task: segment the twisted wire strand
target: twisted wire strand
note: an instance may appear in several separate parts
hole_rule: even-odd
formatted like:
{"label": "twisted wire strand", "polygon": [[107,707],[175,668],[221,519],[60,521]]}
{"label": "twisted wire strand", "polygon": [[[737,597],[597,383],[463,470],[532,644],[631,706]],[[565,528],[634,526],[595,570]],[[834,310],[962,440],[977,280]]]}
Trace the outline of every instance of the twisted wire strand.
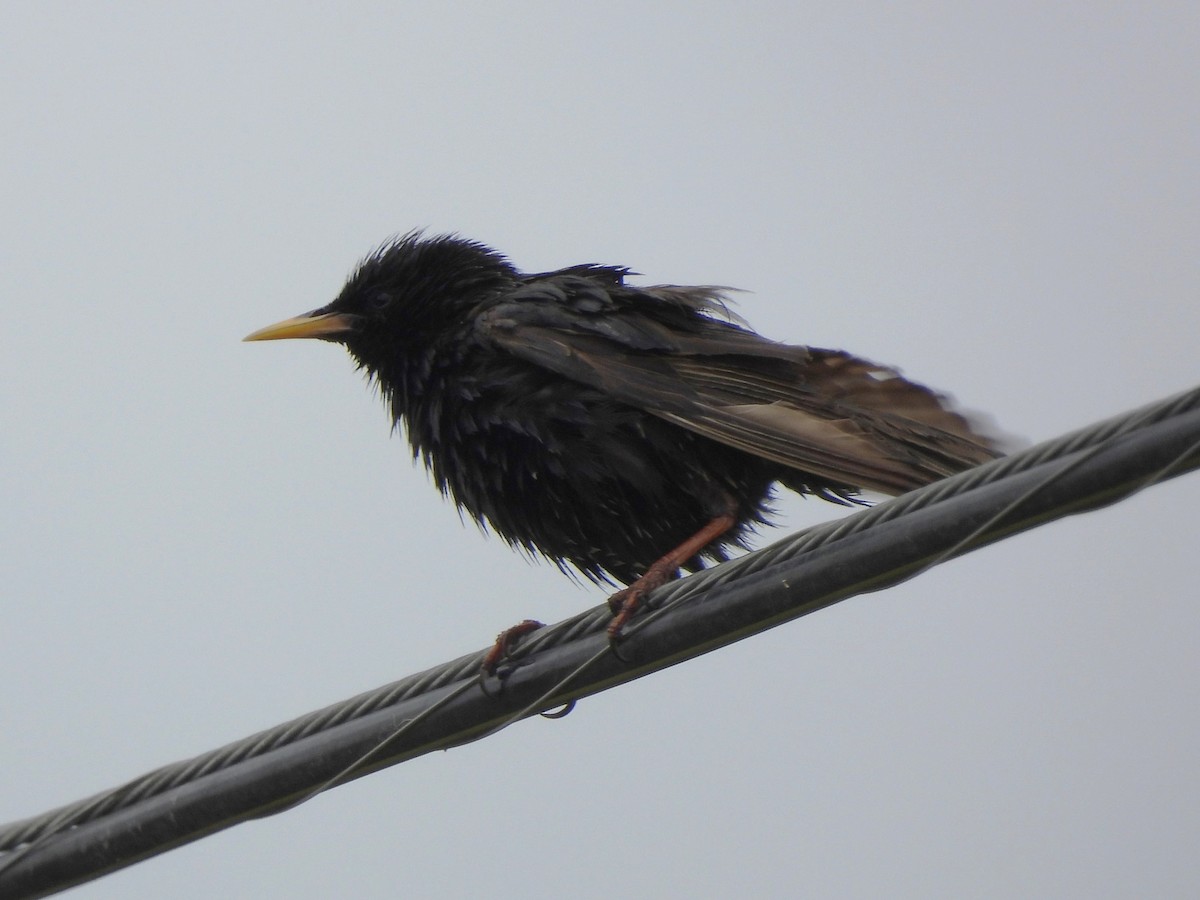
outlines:
{"label": "twisted wire strand", "polygon": [[[51,811],[0,827],[0,871],[21,856],[22,852],[54,835],[123,810],[165,792],[414,697],[458,683],[458,688],[443,699],[442,703],[475,686],[484,652],[479,651],[310,713],[196,757],[160,768],[117,787]],[[661,616],[680,603],[716,587],[747,578],[784,562],[791,562],[819,548],[945,500],[1082,451],[1094,452],[1118,437],[1200,407],[1200,387],[1079,430],[997,460],[839,520],[809,528],[768,547],[657,589],[649,600],[653,611],[645,619]],[[513,654],[516,659],[592,636],[605,629],[612,616],[607,604],[602,605],[539,631],[527,638]],[[329,780],[285,806],[271,808],[271,814],[293,806],[367,768],[397,736],[433,710],[432,706]],[[605,654],[600,652],[539,699],[478,736],[491,734],[535,711]],[[918,572],[959,552],[1033,492],[1046,486],[1041,482],[967,537],[918,568]],[[1194,444],[1171,463],[1133,489],[1137,490],[1161,479],[1176,465],[1196,451]],[[1059,469],[1050,479],[1062,477]]]}

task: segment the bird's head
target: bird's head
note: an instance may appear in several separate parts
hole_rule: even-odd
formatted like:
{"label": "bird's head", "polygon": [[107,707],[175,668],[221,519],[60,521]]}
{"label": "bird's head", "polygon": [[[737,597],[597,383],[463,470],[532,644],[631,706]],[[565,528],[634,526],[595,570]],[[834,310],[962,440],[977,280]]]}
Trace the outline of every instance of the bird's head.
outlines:
{"label": "bird's head", "polygon": [[489,295],[512,284],[517,274],[509,262],[500,254],[480,244],[450,234],[425,238],[419,231],[389,241],[361,261],[333,303],[248,334],[246,342],[292,338],[315,338],[344,344],[365,368],[378,369],[385,361],[420,347],[427,347],[440,336],[451,337],[466,320],[471,310]]}

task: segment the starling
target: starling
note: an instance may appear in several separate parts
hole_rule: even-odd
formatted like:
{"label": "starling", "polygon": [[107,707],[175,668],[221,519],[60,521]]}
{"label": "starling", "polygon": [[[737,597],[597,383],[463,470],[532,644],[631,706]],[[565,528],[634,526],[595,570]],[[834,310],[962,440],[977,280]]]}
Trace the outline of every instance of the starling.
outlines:
{"label": "starling", "polygon": [[343,344],[382,395],[442,494],[509,543],[597,581],[628,585],[612,597],[614,640],[644,592],[708,560],[723,561],[768,514],[773,485],[840,503],[854,502],[860,490],[896,495],[999,456],[995,443],[950,408],[946,398],[886,367],[834,350],[778,343],[754,333],[726,308],[724,289],[710,286],[633,286],[627,268],[590,264],[526,275],[493,249],[454,235],[427,237],[416,231],[390,241],[361,261],[336,299],[327,306],[254,332],[245,339],[317,338]]}

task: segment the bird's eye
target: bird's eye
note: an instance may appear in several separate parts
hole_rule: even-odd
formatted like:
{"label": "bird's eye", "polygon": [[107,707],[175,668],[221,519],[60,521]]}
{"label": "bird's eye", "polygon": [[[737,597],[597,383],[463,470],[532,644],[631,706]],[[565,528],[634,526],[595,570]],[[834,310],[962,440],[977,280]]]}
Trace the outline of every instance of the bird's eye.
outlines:
{"label": "bird's eye", "polygon": [[369,308],[374,311],[381,311],[387,308],[393,301],[393,295],[385,291],[380,291],[369,296],[367,303]]}

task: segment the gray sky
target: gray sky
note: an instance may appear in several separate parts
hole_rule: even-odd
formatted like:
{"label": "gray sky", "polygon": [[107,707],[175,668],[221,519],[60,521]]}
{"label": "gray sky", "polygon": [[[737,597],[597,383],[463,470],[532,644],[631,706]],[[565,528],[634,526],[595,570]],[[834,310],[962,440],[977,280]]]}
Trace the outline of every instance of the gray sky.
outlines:
{"label": "gray sky", "polygon": [[[554,622],[603,598],[458,523],[339,348],[305,342],[241,345],[247,331],[327,302],[355,261],[387,235],[417,226],[456,231],[497,246],[530,271],[589,261],[629,265],[650,280],[742,286],[740,311],[764,334],[891,362],[1038,441],[1200,382],[1200,15],[1195,4],[966,4],[764,5],[352,4],[296,13],[289,5],[25,4],[0,9],[3,351],[0,355],[0,586],[0,821],[31,815],[473,649],[525,616]],[[527,721],[483,742],[412,762],[110,876],[78,892],[93,897],[574,897],[734,895],[842,897],[1185,896],[1200,878],[1196,519],[1200,480],[1193,475],[1118,506],[1011,539],[887,592],[863,597],[583,703],[564,721]],[[833,505],[785,500],[785,529],[839,515]]]}

